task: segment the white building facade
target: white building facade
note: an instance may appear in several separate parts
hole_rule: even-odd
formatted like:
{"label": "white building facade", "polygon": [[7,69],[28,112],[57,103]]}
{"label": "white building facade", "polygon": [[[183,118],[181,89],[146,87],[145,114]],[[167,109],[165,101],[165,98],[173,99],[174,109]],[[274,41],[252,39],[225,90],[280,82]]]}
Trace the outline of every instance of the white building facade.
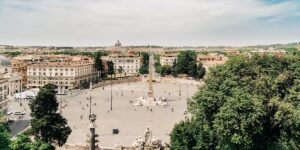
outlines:
{"label": "white building facade", "polygon": [[160,56],[160,62],[161,66],[162,66],[166,65],[173,66],[174,63],[177,57],[175,56]]}
{"label": "white building facade", "polygon": [[135,75],[139,74],[139,69],[141,68],[142,64],[142,57],[138,56],[108,56],[110,57],[102,58],[107,61],[112,61],[114,64],[114,68],[116,73],[118,73],[118,71],[121,67],[124,75],[125,73],[126,75],[127,76]]}
{"label": "white building facade", "polygon": [[7,95],[8,97],[8,80],[6,79],[0,79],[0,112],[2,112],[6,113],[8,106],[8,100],[9,102]]}
{"label": "white building facade", "polygon": [[3,77],[4,78],[8,80],[8,94],[9,96],[13,96],[14,94],[22,92],[22,76],[20,74],[16,73],[6,73],[8,74],[4,74]]}
{"label": "white building facade", "polygon": [[73,62],[41,62],[43,63],[29,65],[27,68],[27,87],[30,88],[37,88],[45,85],[46,84],[51,83],[57,85],[57,88],[58,94],[65,94],[70,90],[79,88],[84,84],[94,81],[98,78],[98,74],[94,66],[94,62],[90,61],[77,61]]}

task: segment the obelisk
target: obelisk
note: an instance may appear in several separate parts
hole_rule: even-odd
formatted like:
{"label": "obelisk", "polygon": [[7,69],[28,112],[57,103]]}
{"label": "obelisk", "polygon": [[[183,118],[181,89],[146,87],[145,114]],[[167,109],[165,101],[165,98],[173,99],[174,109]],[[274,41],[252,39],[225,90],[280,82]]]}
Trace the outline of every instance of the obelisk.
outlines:
{"label": "obelisk", "polygon": [[148,78],[148,98],[147,96],[148,100],[152,101],[151,100],[153,101],[154,100],[153,93],[153,87],[152,83],[153,77],[153,55],[150,51],[149,64],[149,68],[148,73],[149,71]]}

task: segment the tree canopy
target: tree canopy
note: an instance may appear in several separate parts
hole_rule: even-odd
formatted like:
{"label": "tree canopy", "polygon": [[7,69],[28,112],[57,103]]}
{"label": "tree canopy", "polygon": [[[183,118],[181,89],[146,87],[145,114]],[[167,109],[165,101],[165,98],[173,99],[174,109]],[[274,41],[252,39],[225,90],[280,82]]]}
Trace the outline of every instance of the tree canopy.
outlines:
{"label": "tree canopy", "polygon": [[31,100],[29,104],[31,111],[32,120],[31,121],[31,129],[30,129],[35,138],[36,139],[49,144],[55,143],[61,146],[66,143],[67,139],[71,132],[70,128],[67,124],[67,120],[64,118],[58,113],[57,114],[58,107],[58,103],[56,97],[56,86],[53,84],[47,84],[41,88],[38,94],[35,99]]}
{"label": "tree canopy", "polygon": [[206,72],[204,67],[203,67],[201,63],[197,63],[197,55],[195,51],[187,50],[188,51],[183,51],[178,54],[177,58],[174,62],[173,66],[172,67],[172,75],[176,76],[179,74],[185,74],[196,79],[200,79],[203,78]]}
{"label": "tree canopy", "polygon": [[108,69],[107,73],[110,75],[111,75],[115,74],[114,65],[115,64],[111,61],[108,61],[107,63]]}
{"label": "tree canopy", "polygon": [[95,58],[95,69],[96,67],[97,71],[99,71],[103,72],[104,68],[103,67],[103,63],[101,58],[102,54],[103,53],[97,52],[95,55],[94,60]]}
{"label": "tree canopy", "polygon": [[10,142],[10,137],[6,127],[5,128],[5,124],[4,123],[0,123],[0,149],[3,150],[10,150],[10,149],[9,145],[11,141]]}
{"label": "tree canopy", "polygon": [[17,136],[16,140],[12,141],[11,145],[10,146],[11,150],[54,150],[55,148],[55,147],[49,144],[44,143],[38,140],[36,141],[31,141],[30,137],[28,135],[24,134],[21,134]]}
{"label": "tree canopy", "polygon": [[241,56],[230,59],[225,65],[212,68],[205,80],[205,85],[200,88],[188,103],[188,109],[192,114],[192,118],[181,122],[175,126],[171,134],[171,149],[264,149],[268,150],[279,149],[300,149],[300,58],[295,56],[278,57],[272,56],[261,56],[245,57]]}
{"label": "tree canopy", "polygon": [[149,70],[149,57],[150,57],[148,53],[143,52],[141,53],[142,57],[142,66],[140,68],[139,73],[142,74],[148,74],[149,72],[148,68]]}
{"label": "tree canopy", "polygon": [[197,56],[195,51],[187,50],[188,51],[183,51],[179,53],[176,60],[177,60],[177,69],[179,74],[186,74],[192,76],[193,76],[197,67],[196,60]]}

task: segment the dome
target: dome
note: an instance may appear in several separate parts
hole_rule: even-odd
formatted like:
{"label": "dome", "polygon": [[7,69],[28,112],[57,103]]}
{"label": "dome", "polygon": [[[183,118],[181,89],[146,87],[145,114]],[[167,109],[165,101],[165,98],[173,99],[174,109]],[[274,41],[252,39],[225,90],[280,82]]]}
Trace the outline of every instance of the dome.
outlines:
{"label": "dome", "polygon": [[9,59],[6,57],[2,55],[0,55],[0,66],[6,66],[4,67],[11,66],[11,64],[10,59]]}
{"label": "dome", "polygon": [[115,45],[115,47],[121,47],[122,45],[120,41],[118,40]]}

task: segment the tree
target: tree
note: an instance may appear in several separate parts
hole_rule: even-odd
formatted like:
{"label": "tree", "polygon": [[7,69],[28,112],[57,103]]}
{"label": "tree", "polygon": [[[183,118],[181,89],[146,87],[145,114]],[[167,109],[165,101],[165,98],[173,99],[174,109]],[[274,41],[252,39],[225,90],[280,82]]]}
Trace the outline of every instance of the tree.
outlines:
{"label": "tree", "polygon": [[47,84],[41,88],[38,94],[35,99],[31,100],[29,104],[31,111],[31,115],[33,119],[31,121],[31,131],[35,138],[36,139],[49,144],[55,143],[61,146],[66,143],[67,139],[71,132],[70,128],[67,124],[67,120],[64,118],[58,113],[57,114],[58,107],[58,103],[56,97],[56,85],[52,84]]}
{"label": "tree", "polygon": [[[188,120],[175,126],[171,134],[171,143],[170,147],[174,149],[202,149],[231,149],[235,150],[244,149],[264,149],[268,150],[279,149],[300,149],[300,85],[300,58],[296,56],[274,57],[276,56],[254,56],[250,58],[241,56],[231,59],[222,66],[218,66],[211,69],[209,74],[205,79],[205,85],[200,88],[188,103],[188,109],[192,114],[193,126]],[[197,130],[197,133],[186,130],[181,131],[187,128],[191,130]],[[186,142],[189,138],[193,142]]]}
{"label": "tree", "polygon": [[142,61],[143,59],[142,64],[142,65],[139,70],[139,73],[142,74],[148,74],[149,72],[148,68],[149,70],[149,57],[150,57],[148,53],[142,52],[141,54],[142,56]]}
{"label": "tree", "polygon": [[99,52],[98,51],[95,55],[94,59],[95,63],[95,67],[96,69],[99,73],[99,77],[101,77],[101,75],[103,72],[104,68],[103,67],[103,63],[101,57],[101,53]]}
{"label": "tree", "polygon": [[198,149],[196,148],[197,142],[197,136],[199,136],[200,132],[199,126],[197,126],[195,120],[186,119],[185,121],[181,121],[180,123],[176,124],[171,134],[170,135],[171,141],[170,145],[172,150],[181,150]]}
{"label": "tree", "polygon": [[55,148],[55,147],[49,144],[44,143],[38,140],[36,141],[32,141],[28,135],[24,134],[21,134],[17,136],[16,140],[12,141],[11,146],[10,144],[10,149],[13,150],[54,150]]}
{"label": "tree", "polygon": [[160,68],[161,70],[160,74],[161,72],[161,76],[170,75],[172,73],[172,69],[171,66],[167,65],[164,65]]}
{"label": "tree", "polygon": [[112,61],[108,61],[107,64],[108,68],[108,72],[107,73],[112,76],[114,73],[115,75],[114,64]]}
{"label": "tree", "polygon": [[194,75],[196,70],[196,67],[194,66],[198,66],[196,64],[196,56],[197,58],[195,51],[188,50],[186,51],[181,51],[178,55],[176,60],[177,60],[176,68],[179,74],[181,74]]}
{"label": "tree", "polygon": [[195,77],[197,74],[197,65],[196,61],[193,61],[189,62],[189,63],[187,67],[185,67],[189,70],[187,70],[187,74],[192,77]]}
{"label": "tree", "polygon": [[161,71],[161,66],[160,62],[157,62],[157,60],[154,64],[155,71],[156,73],[160,73]]}
{"label": "tree", "polygon": [[4,124],[2,123],[0,123],[0,149],[3,150],[10,150],[9,145],[11,141],[10,140],[9,134]]}
{"label": "tree", "polygon": [[177,77],[179,73],[177,72],[179,72],[178,69],[177,63],[177,59],[175,59],[172,66],[172,73],[171,74],[175,77]]}
{"label": "tree", "polygon": [[197,67],[196,72],[195,78],[200,79],[202,79],[204,76],[206,72],[206,70],[202,65],[202,63],[199,63]]}

